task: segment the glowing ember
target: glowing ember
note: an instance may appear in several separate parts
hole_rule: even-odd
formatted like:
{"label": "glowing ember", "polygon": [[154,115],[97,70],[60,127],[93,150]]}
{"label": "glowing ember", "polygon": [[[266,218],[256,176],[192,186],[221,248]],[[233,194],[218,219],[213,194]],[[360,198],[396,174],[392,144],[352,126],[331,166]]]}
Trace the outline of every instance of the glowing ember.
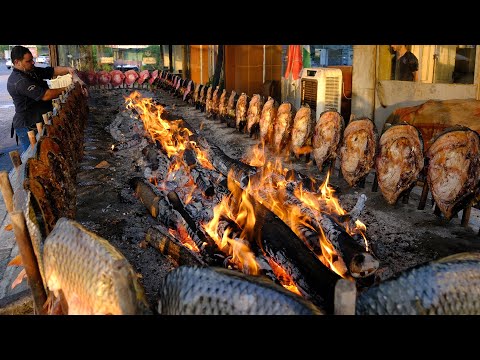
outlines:
{"label": "glowing ember", "polygon": [[288,274],[283,268],[274,261],[271,258],[267,257],[268,261],[269,264],[276,277],[282,285],[284,287],[288,290],[298,294],[298,295],[302,295],[301,294],[297,287],[290,276]]}

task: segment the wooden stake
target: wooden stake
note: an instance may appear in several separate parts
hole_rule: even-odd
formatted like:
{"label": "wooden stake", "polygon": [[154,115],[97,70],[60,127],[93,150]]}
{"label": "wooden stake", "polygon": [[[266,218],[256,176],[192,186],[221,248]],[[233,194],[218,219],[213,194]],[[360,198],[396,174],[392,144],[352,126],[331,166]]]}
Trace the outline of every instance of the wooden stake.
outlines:
{"label": "wooden stake", "polygon": [[26,224],[24,215],[22,211],[14,211],[10,213],[14,232],[24,268],[26,273],[28,282],[31,289],[37,315],[38,314],[45,314],[43,307],[47,299],[47,297],[39,269],[38,264],[32,245],[29,233]]}
{"label": "wooden stake", "polygon": [[408,204],[410,194],[413,188],[413,187],[409,189],[404,192],[402,198],[402,203],[404,204]]}
{"label": "wooden stake", "polygon": [[429,188],[427,180],[424,180],[423,189],[422,187],[422,192],[419,204],[417,209],[419,210],[423,210],[425,208],[426,202],[428,196]]}
{"label": "wooden stake", "polygon": [[366,176],[364,177],[360,180],[359,180],[357,184],[359,188],[365,189],[363,188],[365,188]]}
{"label": "wooden stake", "polygon": [[31,130],[32,131],[28,131],[28,135],[30,142],[32,149],[33,147],[36,143],[36,138],[35,131]]}
{"label": "wooden stake", "polygon": [[377,192],[378,190],[378,182],[377,173],[375,173],[375,175],[374,180],[372,186],[372,190],[370,191],[374,192]]}
{"label": "wooden stake", "polygon": [[17,171],[21,164],[22,165],[21,157],[17,149],[13,151],[9,152],[10,157],[13,164]]}
{"label": "wooden stake", "polygon": [[355,282],[344,279],[339,279],[336,284],[335,288],[334,305],[334,315],[355,315],[356,295],[356,287]]}
{"label": "wooden stake", "polygon": [[37,130],[41,137],[43,127],[43,123],[39,122],[36,123]]}
{"label": "wooden stake", "polygon": [[437,204],[435,204],[434,213],[437,217],[440,217],[441,215],[442,214],[440,209]]}
{"label": "wooden stake", "polygon": [[9,179],[8,172],[6,171],[1,171],[0,174],[0,190],[1,190],[8,213],[11,213],[13,210],[13,195],[14,193]]}
{"label": "wooden stake", "polygon": [[472,205],[468,205],[463,209],[463,213],[462,217],[461,224],[463,227],[468,227],[469,223],[470,216],[471,212]]}

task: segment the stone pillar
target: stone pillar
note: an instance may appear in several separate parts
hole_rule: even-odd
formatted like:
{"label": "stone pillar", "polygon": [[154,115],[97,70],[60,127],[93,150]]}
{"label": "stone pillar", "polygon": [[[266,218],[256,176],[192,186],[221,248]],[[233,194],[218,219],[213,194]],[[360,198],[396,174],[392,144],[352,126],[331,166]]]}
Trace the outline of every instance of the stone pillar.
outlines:
{"label": "stone pillar", "polygon": [[375,95],[377,46],[375,45],[353,45],[352,86],[352,98],[351,113],[357,118],[365,116],[373,120],[375,104]]}

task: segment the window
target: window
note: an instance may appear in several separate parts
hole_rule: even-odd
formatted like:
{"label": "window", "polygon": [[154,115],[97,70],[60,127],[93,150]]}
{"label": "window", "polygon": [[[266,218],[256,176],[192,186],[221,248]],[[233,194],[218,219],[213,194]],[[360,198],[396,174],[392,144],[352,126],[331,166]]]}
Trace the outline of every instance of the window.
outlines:
{"label": "window", "polygon": [[[474,80],[474,75],[476,51],[476,45],[407,45],[407,48],[417,57],[419,64],[418,77],[417,81],[422,83],[467,84],[473,84]],[[379,61],[378,76],[379,80],[392,80],[392,57],[395,56],[390,45],[381,45],[379,48]]]}

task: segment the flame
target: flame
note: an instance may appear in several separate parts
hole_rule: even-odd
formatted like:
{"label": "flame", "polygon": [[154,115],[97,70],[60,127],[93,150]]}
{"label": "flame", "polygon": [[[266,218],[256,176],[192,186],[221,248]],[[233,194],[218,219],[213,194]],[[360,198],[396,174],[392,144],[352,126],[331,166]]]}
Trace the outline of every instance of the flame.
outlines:
{"label": "flame", "polygon": [[[205,230],[221,250],[233,258],[230,259],[235,265],[245,273],[259,275],[259,266],[255,258],[248,245],[253,238],[253,231],[255,223],[255,218],[253,206],[248,198],[248,191],[239,192],[232,184],[233,178],[229,173],[228,180],[231,194],[223,198],[221,202],[214,208],[214,214],[212,220],[206,224],[202,224]],[[234,233],[232,227],[228,227],[229,220],[241,230],[240,234]],[[219,232],[223,227],[223,234],[220,238]]]}
{"label": "flame", "polygon": [[201,252],[200,251],[195,243],[188,233],[188,232],[183,226],[179,226],[178,231],[176,231],[172,229],[168,229],[168,231],[171,235],[177,239],[181,240],[180,241],[184,246],[197,253]]}
{"label": "flame", "polygon": [[276,277],[282,285],[284,287],[288,290],[293,292],[299,295],[302,295],[298,288],[288,273],[277,263],[272,259],[269,257],[267,257],[268,261],[269,264]]}
{"label": "flame", "polygon": [[366,229],[366,225],[361,222],[361,221],[357,219],[355,222],[356,226],[356,230],[360,233],[364,240],[365,246],[367,253],[369,250],[369,245],[367,239],[365,235]]}
{"label": "flame", "polygon": [[[233,176],[227,176],[230,195],[223,198],[219,204],[214,208],[212,220],[206,224],[201,224],[206,233],[213,239],[221,251],[228,255],[230,264],[249,274],[258,274],[260,270],[249,244],[254,240],[255,216],[250,197],[263,204],[279,217],[294,231],[296,235],[310,246],[312,241],[320,249],[317,253],[320,261],[342,277],[346,277],[347,271],[345,264],[336,252],[331,242],[326,237],[321,228],[314,228],[311,215],[307,215],[306,211],[317,219],[324,213],[335,214],[341,216],[346,214],[335,194],[334,188],[328,185],[330,174],[328,172],[325,180],[315,192],[305,189],[295,181],[286,178],[287,169],[283,168],[281,160],[267,161],[264,150],[265,145],[262,141],[258,146],[253,147],[247,161],[250,165],[259,167],[259,171],[250,181],[245,189],[241,190],[239,186],[233,186]],[[143,123],[145,131],[154,141],[159,143],[172,162],[164,181],[178,181],[190,173],[190,169],[182,158],[186,149],[193,150],[198,164],[207,169],[215,169],[208,158],[208,154],[202,151],[193,140],[189,140],[193,133],[182,126],[182,120],[169,121],[162,119],[163,107],[155,103],[150,98],[142,99],[140,93],[136,91],[126,98],[127,108],[134,109]],[[368,251],[368,244],[365,236],[366,226],[357,220],[354,227],[350,221],[345,221],[344,226],[349,234],[362,234]],[[271,259],[267,257],[276,276],[281,279],[285,287],[297,293],[298,290],[287,277],[278,264],[272,265]],[[183,186],[183,200],[186,204],[192,200],[196,187],[192,177]],[[180,237],[186,246],[196,246],[184,228],[178,230]]]}
{"label": "flame", "polygon": [[[348,271],[345,264],[336,252],[332,244],[326,237],[321,227],[315,230],[311,223],[311,218],[305,213],[305,209],[310,209],[310,213],[320,217],[322,213],[336,214],[340,216],[346,213],[335,194],[334,188],[328,185],[330,176],[329,171],[324,181],[315,192],[304,189],[301,183],[292,190],[287,189],[289,181],[296,184],[298,183],[286,178],[287,169],[282,168],[281,161],[277,159],[273,162],[265,162],[265,156],[260,152],[264,150],[263,146],[254,148],[250,156],[250,165],[264,165],[261,172],[255,179],[249,190],[253,197],[267,207],[287,224],[294,232],[300,238],[312,249],[312,245],[307,240],[305,230],[318,235],[318,248],[322,251],[317,256],[325,265],[342,277],[348,278]],[[361,229],[358,225],[352,229],[349,222],[345,222],[345,228],[350,235],[360,233],[366,239]],[[288,191],[293,191],[294,198],[298,199],[298,204],[291,201],[292,196],[288,195]]]}

